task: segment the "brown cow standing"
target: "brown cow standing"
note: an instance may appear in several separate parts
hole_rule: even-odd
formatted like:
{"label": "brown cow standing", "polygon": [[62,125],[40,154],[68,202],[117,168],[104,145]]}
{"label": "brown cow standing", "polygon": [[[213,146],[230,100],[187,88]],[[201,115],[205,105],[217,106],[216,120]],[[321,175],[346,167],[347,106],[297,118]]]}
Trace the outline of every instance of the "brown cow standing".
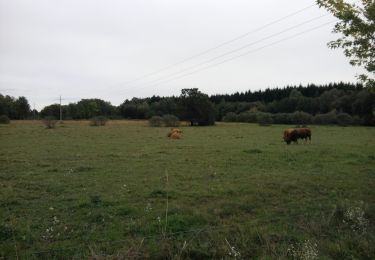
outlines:
{"label": "brown cow standing", "polygon": [[283,138],[285,142],[289,145],[292,142],[298,143],[297,138],[298,140],[298,135],[297,130],[293,128],[288,128],[290,129],[286,129],[284,132]]}
{"label": "brown cow standing", "polygon": [[303,139],[304,139],[306,143],[308,138],[311,143],[311,129],[307,128],[297,128],[298,136],[298,138]]}
{"label": "brown cow standing", "polygon": [[311,129],[307,128],[289,128],[284,131],[284,135],[283,138],[285,142],[289,145],[292,142],[298,143],[298,139],[304,139],[306,143],[308,138],[309,139],[311,143]]}

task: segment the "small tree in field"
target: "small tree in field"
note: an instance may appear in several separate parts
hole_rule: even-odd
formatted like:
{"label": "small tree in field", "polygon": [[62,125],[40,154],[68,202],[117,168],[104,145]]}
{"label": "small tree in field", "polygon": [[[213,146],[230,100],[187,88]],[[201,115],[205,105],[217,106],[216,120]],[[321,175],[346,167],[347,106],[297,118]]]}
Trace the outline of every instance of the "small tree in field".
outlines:
{"label": "small tree in field", "polygon": [[163,119],[164,125],[167,127],[176,127],[180,125],[180,121],[179,121],[178,117],[177,117],[173,115],[167,114],[168,115],[164,115],[162,119]]}
{"label": "small tree in field", "polygon": [[213,103],[209,99],[208,95],[202,93],[196,88],[191,89],[183,89],[180,96],[179,103],[180,117],[184,120],[190,121],[191,126],[196,125],[202,126],[207,125],[215,125],[215,120],[216,112]]}
{"label": "small tree in field", "polygon": [[257,123],[258,112],[245,111],[237,115],[237,118],[238,122]]}
{"label": "small tree in field", "polygon": [[222,120],[225,122],[235,122],[239,119],[237,119],[237,114],[233,112],[228,112],[223,118]]}
{"label": "small tree in field", "polygon": [[149,125],[152,127],[161,127],[163,124],[163,118],[159,116],[154,116],[150,118],[149,121]]}
{"label": "small tree in field", "polygon": [[291,116],[293,123],[299,125],[305,125],[310,124],[313,120],[313,116],[305,112],[299,111],[295,111]]}
{"label": "small tree in field", "polygon": [[106,125],[107,121],[108,121],[106,117],[102,116],[95,116],[97,117],[93,117],[90,121],[90,125],[93,126],[102,126]]}
{"label": "small tree in field", "polygon": [[323,125],[336,124],[337,121],[336,116],[336,110],[335,112],[334,110],[330,112],[325,114],[319,114],[315,115],[314,119],[313,120],[314,124],[319,124]]}
{"label": "small tree in field", "polygon": [[56,117],[48,116],[46,117],[42,120],[42,121],[44,125],[45,125],[47,129],[54,129],[56,126],[57,120],[54,118]]}
{"label": "small tree in field", "polygon": [[259,125],[262,126],[268,126],[272,125],[273,121],[272,116],[272,114],[268,113],[258,112],[257,115],[257,120]]}
{"label": "small tree in field", "polygon": [[0,124],[9,124],[10,122],[10,121],[9,117],[5,115],[1,115],[0,118]]}
{"label": "small tree in field", "polygon": [[341,113],[337,114],[336,118],[337,124],[342,125],[340,126],[345,126],[352,125],[354,122],[353,118],[350,115],[346,113]]}

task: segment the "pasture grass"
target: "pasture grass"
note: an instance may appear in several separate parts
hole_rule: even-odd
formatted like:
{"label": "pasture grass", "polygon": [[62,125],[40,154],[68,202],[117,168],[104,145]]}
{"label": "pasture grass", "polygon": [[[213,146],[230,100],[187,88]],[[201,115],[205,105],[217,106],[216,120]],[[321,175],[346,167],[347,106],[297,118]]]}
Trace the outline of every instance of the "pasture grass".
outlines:
{"label": "pasture grass", "polygon": [[304,259],[325,258],[348,259],[357,258],[370,259],[375,257],[375,204],[375,128],[357,127],[313,126],[311,144],[286,145],[281,139],[284,126],[278,125],[263,127],[254,124],[220,123],[212,127],[182,127],[184,137],[180,140],[169,140],[166,136],[170,128],[149,127],[146,121],[109,121],[105,127],[90,127],[87,121],[67,121],[53,129],[45,129],[41,122],[20,121],[0,126],[0,258],[27,258],[31,259],[104,257],[196,259],[209,258],[285,258]]}

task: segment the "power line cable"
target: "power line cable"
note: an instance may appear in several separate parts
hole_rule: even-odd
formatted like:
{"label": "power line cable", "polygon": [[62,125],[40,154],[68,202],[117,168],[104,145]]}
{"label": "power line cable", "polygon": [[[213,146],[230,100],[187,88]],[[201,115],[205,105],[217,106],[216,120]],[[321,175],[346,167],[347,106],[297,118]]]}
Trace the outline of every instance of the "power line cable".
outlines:
{"label": "power line cable", "polygon": [[127,84],[138,81],[145,78],[155,75],[174,67],[177,65],[185,63],[191,60],[201,56],[218,49],[228,44],[229,44],[246,37],[251,34],[258,32],[273,25],[292,17],[305,11],[315,6],[317,6],[317,4],[313,4],[308,6],[291,13],[278,19],[257,28],[253,30],[247,32],[236,37],[221,43],[215,46],[198,53],[174,63],[150,73],[145,74],[136,78],[132,80],[126,81],[122,83],[116,84],[117,85]]}
{"label": "power line cable", "polygon": [[211,62],[221,58],[228,55],[239,51],[247,48],[251,46],[255,45],[264,41],[275,37],[302,26],[304,25],[320,19],[327,16],[329,14],[325,14],[308,20],[278,32],[270,35],[268,36],[244,45],[240,47],[217,56],[204,61],[199,63],[185,68],[180,71],[171,74],[165,77],[160,78],[154,80],[147,84],[151,84],[154,82],[163,81],[161,80],[167,79],[172,76],[177,75],[189,70],[194,69],[194,68]]}
{"label": "power line cable", "polygon": [[183,75],[170,79],[170,80],[158,83],[151,86],[155,86],[157,85],[184,77],[188,76],[209,68],[214,67],[233,60],[258,51],[285,41],[295,38],[299,36],[310,32],[316,30],[325,26],[333,23],[337,21],[338,20],[334,20],[329,22],[328,22],[305,31],[300,32],[293,35],[271,43],[253,50],[251,50],[241,54],[222,61],[202,68]]}
{"label": "power line cable", "polygon": [[[338,20],[334,20],[329,22],[328,22],[301,32],[292,35],[273,42],[269,44],[260,47],[243,53],[224,60],[204,67],[190,72],[185,74],[179,75],[175,77],[170,78],[170,76],[157,82],[154,84],[143,87],[138,88],[138,89],[142,89],[155,86],[181,78],[188,76],[207,69],[213,67],[217,66],[230,61],[241,57],[261,50],[266,48],[277,44],[297,37],[301,35],[305,34],[323,27],[337,21]],[[180,74],[184,72],[183,70]]]}

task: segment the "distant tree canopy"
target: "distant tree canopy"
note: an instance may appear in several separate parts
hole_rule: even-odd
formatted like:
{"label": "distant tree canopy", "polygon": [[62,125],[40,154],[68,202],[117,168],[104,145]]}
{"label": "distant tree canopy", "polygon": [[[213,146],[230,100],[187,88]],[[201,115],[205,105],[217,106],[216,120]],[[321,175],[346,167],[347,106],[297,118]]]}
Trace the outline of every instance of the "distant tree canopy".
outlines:
{"label": "distant tree canopy", "polygon": [[0,115],[5,115],[9,117],[11,119],[27,119],[31,114],[30,106],[26,98],[22,96],[16,99],[16,98],[9,96],[4,96],[0,94]]}
{"label": "distant tree canopy", "polygon": [[[288,86],[284,88],[278,88],[230,94],[208,96],[195,88],[189,89],[183,89],[179,97],[163,97],[155,96],[147,98],[134,98],[130,100],[126,100],[118,106],[114,106],[110,103],[100,99],[83,99],[78,102],[62,106],[63,119],[88,119],[98,116],[104,116],[108,118],[149,119],[154,116],[172,115],[193,125],[212,125],[216,121],[227,121],[256,122],[260,118],[270,118],[271,114],[274,123],[313,123],[324,124],[329,123],[352,124],[375,125],[375,94],[360,84],[337,83],[319,86],[313,84],[306,86]],[[5,115],[12,119],[23,119],[32,118],[32,112],[25,97],[16,98],[0,95],[0,115]],[[40,113],[41,117],[52,116],[59,119],[60,107],[57,103],[43,108]]]}
{"label": "distant tree canopy", "polygon": [[[110,102],[107,102],[100,99],[83,99],[77,103],[71,103],[68,105],[62,105],[62,114],[64,119],[90,119],[94,117],[99,116],[113,117],[117,115],[117,109],[114,105],[113,107]],[[56,118],[59,118],[60,114],[60,104],[53,104],[43,108],[40,113],[41,117],[52,116]]]}
{"label": "distant tree canopy", "polygon": [[134,98],[131,100],[125,100],[125,102],[120,105],[119,108],[120,113],[123,118],[134,119],[145,119],[150,117],[151,115],[149,114],[150,108],[149,102],[146,101],[148,100],[137,99],[139,98]]}

